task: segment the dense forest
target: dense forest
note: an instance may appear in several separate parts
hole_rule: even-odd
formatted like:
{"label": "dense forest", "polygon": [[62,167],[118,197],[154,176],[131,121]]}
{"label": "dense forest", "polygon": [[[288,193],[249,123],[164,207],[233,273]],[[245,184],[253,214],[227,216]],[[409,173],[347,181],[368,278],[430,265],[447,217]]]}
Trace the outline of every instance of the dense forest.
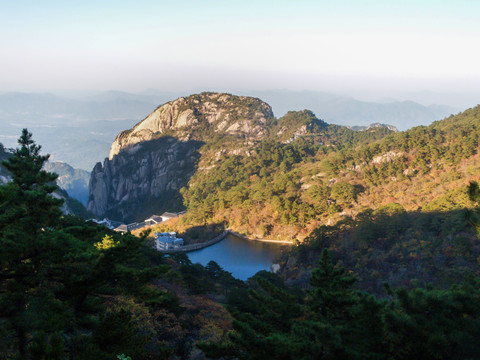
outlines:
{"label": "dense forest", "polygon": [[[338,203],[348,203],[355,200],[362,187],[341,181],[332,186],[322,173],[323,168],[332,168],[327,159],[330,154],[336,154],[344,148],[353,148],[382,138],[394,132],[386,128],[372,128],[367,131],[357,132],[342,126],[330,125],[316,118],[312,112],[311,111],[290,112],[280,119],[271,119],[267,128],[268,132],[264,140],[256,142],[253,147],[245,148],[242,143],[227,136],[218,134],[214,141],[208,143],[201,149],[202,155],[197,172],[190,181],[188,186],[181,191],[188,214],[185,220],[188,224],[203,222],[203,220],[219,222],[227,221],[230,228],[261,237],[294,238],[306,234],[325,217],[342,211]],[[316,179],[314,183],[307,183],[309,178]]]}
{"label": "dense forest", "polygon": [[176,223],[185,229],[200,226],[215,231],[228,226],[256,236],[296,238],[300,240],[282,260],[280,274],[261,272],[243,283],[212,261],[206,267],[191,263],[186,254],[162,255],[154,250],[147,231],[137,236],[117,234],[101,226],[60,212],[63,200],[53,196],[56,175],[41,169],[47,159],[26,129],[22,133],[17,150],[2,163],[13,181],[0,186],[0,358],[11,359],[296,359],[476,359],[479,353],[480,317],[479,267],[480,245],[477,231],[480,225],[478,174],[478,130],[480,107],[433,124],[396,134],[384,128],[359,132],[323,123],[307,111],[287,114],[283,119],[271,119],[275,132],[297,120],[306,126],[301,135],[287,134],[281,142],[272,137],[240,152],[225,151],[231,144],[218,138],[218,147],[201,149],[207,156],[197,165],[204,170],[193,177],[182,193],[188,213]]}

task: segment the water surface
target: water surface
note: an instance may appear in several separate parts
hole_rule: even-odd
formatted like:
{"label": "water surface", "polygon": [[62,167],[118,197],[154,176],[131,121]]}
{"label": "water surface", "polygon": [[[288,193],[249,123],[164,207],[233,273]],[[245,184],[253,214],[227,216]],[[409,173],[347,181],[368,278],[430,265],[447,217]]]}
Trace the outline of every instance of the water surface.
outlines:
{"label": "water surface", "polygon": [[231,272],[233,276],[241,280],[245,280],[262,270],[269,270],[273,262],[281,253],[282,249],[286,249],[289,245],[283,244],[247,240],[236,237],[232,235],[228,235],[225,239],[209,247],[186,253],[193,263],[199,263],[205,266],[208,262],[212,260],[216,262],[225,270]]}

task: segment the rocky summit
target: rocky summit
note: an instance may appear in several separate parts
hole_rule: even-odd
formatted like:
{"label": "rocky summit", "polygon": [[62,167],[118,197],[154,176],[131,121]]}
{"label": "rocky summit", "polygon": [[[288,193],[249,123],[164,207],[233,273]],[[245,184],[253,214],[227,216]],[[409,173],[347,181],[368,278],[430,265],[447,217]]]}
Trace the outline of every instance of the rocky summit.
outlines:
{"label": "rocky summit", "polygon": [[222,132],[242,136],[257,138],[264,136],[264,126],[267,120],[273,117],[272,109],[269,105],[256,98],[219,93],[201,93],[169,102],[159,107],[142,121],[131,129],[121,132],[112,144],[109,156],[110,160],[121,151],[125,149],[134,152],[138,149],[135,145],[169,133],[175,133],[175,137],[185,141],[196,135],[201,138],[209,132]]}

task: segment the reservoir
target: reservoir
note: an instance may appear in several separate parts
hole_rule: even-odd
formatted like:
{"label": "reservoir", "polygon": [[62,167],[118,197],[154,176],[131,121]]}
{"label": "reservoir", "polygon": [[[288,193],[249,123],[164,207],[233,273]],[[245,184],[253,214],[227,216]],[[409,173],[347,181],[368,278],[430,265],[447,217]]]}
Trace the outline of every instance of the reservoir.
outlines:
{"label": "reservoir", "polygon": [[213,245],[199,250],[188,252],[187,254],[192,263],[199,263],[204,266],[211,260],[215,261],[225,270],[232,273],[233,276],[241,280],[245,280],[262,270],[269,270],[275,259],[281,255],[283,249],[288,249],[289,245],[285,244],[273,243],[249,240],[243,239],[229,234],[225,239]]}

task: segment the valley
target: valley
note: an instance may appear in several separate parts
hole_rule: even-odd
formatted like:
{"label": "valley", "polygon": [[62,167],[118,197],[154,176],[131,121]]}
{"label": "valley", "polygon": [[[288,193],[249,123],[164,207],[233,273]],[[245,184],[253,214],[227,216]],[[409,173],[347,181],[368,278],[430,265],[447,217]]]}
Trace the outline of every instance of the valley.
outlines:
{"label": "valley", "polygon": [[[180,98],[162,105],[131,129],[121,131],[111,145],[109,158],[96,165],[91,174],[56,162],[46,164],[46,170],[58,172],[58,185],[87,205],[88,214],[75,205],[84,216],[105,217],[125,223],[140,221],[153,214],[168,211],[186,211],[186,215],[165,225],[158,225],[146,231],[176,231],[191,244],[209,240],[226,229],[255,238],[300,242],[302,248],[308,244],[318,229],[326,228],[362,244],[366,235],[361,232],[365,223],[374,223],[379,216],[434,217],[437,224],[429,231],[413,222],[401,222],[402,229],[383,236],[396,238],[401,234],[407,242],[414,233],[407,228],[414,226],[418,238],[431,238],[432,229],[448,242],[455,232],[472,243],[475,236],[471,231],[464,231],[461,218],[463,209],[471,209],[476,205],[468,197],[466,187],[470,181],[479,181],[479,160],[477,152],[479,135],[478,107],[434,123],[400,132],[393,128],[376,126],[355,131],[347,127],[325,123],[309,110],[291,111],[276,119],[270,105],[257,98],[209,92]],[[296,250],[290,255],[285,255],[281,269],[282,276],[293,281],[306,281],[315,255],[297,259]],[[392,281],[396,274],[381,275],[378,281]],[[302,264],[302,270],[291,271],[291,263]],[[469,254],[469,267],[477,267],[472,262],[476,252]],[[315,253],[313,244],[311,254]]]}

